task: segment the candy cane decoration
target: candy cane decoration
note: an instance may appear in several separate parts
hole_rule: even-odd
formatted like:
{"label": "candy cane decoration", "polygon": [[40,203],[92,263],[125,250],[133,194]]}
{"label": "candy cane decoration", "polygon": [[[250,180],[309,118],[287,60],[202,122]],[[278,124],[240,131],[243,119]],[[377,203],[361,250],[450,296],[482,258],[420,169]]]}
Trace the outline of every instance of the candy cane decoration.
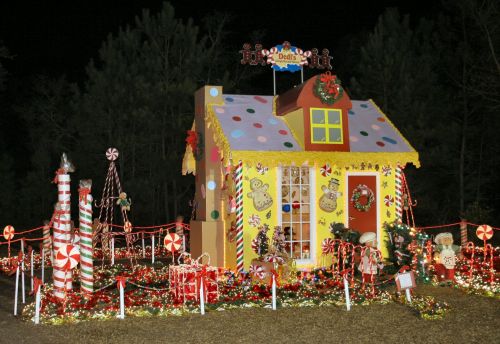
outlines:
{"label": "candy cane decoration", "polygon": [[93,244],[92,221],[92,203],[93,199],[90,193],[90,185],[85,185],[88,187],[83,187],[83,181],[80,181],[79,198],[79,217],[80,239],[81,271],[80,271],[81,289],[82,293],[93,293]]}
{"label": "candy cane decoration", "polygon": [[43,228],[43,248],[44,254],[42,258],[43,260],[45,257],[45,255],[50,255],[50,253],[52,249],[52,243],[50,231],[50,223],[49,221],[45,221]]}
{"label": "candy cane decoration", "polygon": [[474,258],[475,252],[475,244],[472,242],[468,242],[466,246],[466,252],[469,253],[470,253],[469,265],[469,283],[471,283],[473,275]]}
{"label": "candy cane decoration", "polygon": [[8,241],[8,257],[10,260],[10,243],[13,238],[14,238],[15,230],[13,226],[9,225],[8,225],[4,227],[3,234],[4,238]]}
{"label": "candy cane decoration", "polygon": [[65,244],[67,245],[62,245],[60,249],[56,253],[54,266],[56,266],[64,271],[69,271],[77,266],[80,260],[80,254],[76,246],[69,244]]}
{"label": "candy cane decoration", "polygon": [[395,169],[395,181],[396,189],[395,193],[396,197],[395,199],[396,209],[396,221],[398,222],[402,222],[403,206],[402,206],[403,184],[402,169],[399,164]]}
{"label": "candy cane decoration", "polygon": [[[54,255],[56,255],[59,250],[70,242],[70,228],[71,224],[70,205],[70,176],[64,170],[57,175],[58,196],[58,200],[56,212],[58,212],[53,225],[53,245]],[[65,290],[72,290],[72,272],[64,270],[60,267],[54,264],[53,274],[54,286],[54,295],[61,300],[65,298]]]}
{"label": "candy cane decoration", "polygon": [[238,273],[242,273],[244,270],[244,258],[243,225],[243,177],[242,179],[243,171],[243,165],[241,159],[237,165],[235,174],[236,180],[236,227],[237,235],[236,233],[237,242],[236,253],[237,269]]}

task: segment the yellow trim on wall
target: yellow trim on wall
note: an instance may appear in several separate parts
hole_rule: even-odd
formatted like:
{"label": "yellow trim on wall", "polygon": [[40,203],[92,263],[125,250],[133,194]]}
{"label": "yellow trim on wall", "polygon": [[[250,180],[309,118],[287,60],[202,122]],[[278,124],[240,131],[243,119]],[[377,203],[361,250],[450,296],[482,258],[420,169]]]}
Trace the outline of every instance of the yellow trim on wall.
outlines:
{"label": "yellow trim on wall", "polygon": [[[311,143],[316,144],[343,144],[344,140],[342,122],[342,110],[338,109],[318,108],[310,108],[310,114],[309,118],[310,122],[310,133]],[[313,123],[313,119],[312,115],[314,110],[318,110],[323,112],[325,123],[317,124]],[[314,140],[313,129],[315,128],[325,129],[325,141],[318,141]],[[338,112],[340,124],[332,124],[328,123],[328,111]],[[329,134],[329,129],[331,128],[340,129],[340,141],[330,141]]]}

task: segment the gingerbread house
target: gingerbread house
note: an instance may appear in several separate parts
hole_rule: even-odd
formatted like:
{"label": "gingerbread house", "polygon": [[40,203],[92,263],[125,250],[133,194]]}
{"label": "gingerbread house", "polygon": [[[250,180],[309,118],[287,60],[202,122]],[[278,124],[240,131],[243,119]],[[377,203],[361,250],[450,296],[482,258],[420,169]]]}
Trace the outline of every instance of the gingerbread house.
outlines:
{"label": "gingerbread house", "polygon": [[384,222],[391,222],[401,217],[402,207],[400,184],[400,172],[409,162],[419,167],[418,153],[372,100],[352,100],[334,76],[327,73],[311,78],[300,85],[278,96],[224,94],[221,86],[205,86],[195,93],[195,118],[187,140],[187,147],[183,165],[183,174],[194,173],[196,182],[195,215],[191,222],[191,250],[194,256],[208,251],[215,265],[247,270],[256,253],[252,249],[251,241],[256,235],[258,226],[265,223],[272,227],[280,224],[285,230],[288,254],[295,260],[299,268],[312,268],[321,264],[321,240],[331,236],[329,228],[330,223],[341,223],[360,232],[372,231],[377,233],[379,248],[384,251]]}

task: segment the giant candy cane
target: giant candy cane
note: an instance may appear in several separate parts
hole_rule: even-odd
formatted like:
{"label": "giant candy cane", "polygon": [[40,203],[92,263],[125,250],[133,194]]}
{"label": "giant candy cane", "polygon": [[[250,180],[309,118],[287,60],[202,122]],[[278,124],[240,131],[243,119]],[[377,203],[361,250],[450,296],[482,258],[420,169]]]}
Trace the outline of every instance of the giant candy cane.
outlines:
{"label": "giant candy cane", "polygon": [[81,268],[80,272],[81,286],[81,291],[85,293],[93,293],[93,244],[92,221],[92,197],[90,193],[91,181],[87,180],[80,180],[79,197],[79,212],[80,234],[80,250]]}
{"label": "giant candy cane", "polygon": [[244,272],[244,258],[243,251],[244,253],[243,230],[243,180],[242,176],[243,172],[243,165],[240,159],[236,168],[235,179],[236,177],[236,232],[237,232],[236,236],[237,248],[236,246],[237,269],[238,273]]}
{"label": "giant candy cane", "polygon": [[396,196],[395,200],[396,208],[396,221],[398,222],[402,222],[403,204],[402,206],[403,186],[403,176],[402,169],[400,165],[397,165],[395,169],[395,174]]}
{"label": "giant candy cane", "polygon": [[[53,226],[53,248],[55,253],[60,249],[62,245],[70,243],[70,223],[71,219],[70,210],[70,176],[64,171],[57,174],[58,198],[57,211]],[[72,290],[72,271],[65,271],[54,264],[53,271],[54,289],[55,289],[54,293],[57,298],[61,299],[65,299],[65,290]]]}

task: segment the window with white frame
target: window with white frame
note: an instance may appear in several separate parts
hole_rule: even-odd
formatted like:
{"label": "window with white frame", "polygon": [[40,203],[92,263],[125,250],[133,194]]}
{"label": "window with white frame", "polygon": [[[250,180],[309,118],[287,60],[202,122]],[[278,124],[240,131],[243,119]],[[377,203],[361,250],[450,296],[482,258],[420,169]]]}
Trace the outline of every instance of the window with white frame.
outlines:
{"label": "window with white frame", "polygon": [[283,166],[281,169],[281,223],[285,234],[286,250],[290,257],[294,259],[310,259],[311,251],[311,195],[310,174],[309,167]]}

